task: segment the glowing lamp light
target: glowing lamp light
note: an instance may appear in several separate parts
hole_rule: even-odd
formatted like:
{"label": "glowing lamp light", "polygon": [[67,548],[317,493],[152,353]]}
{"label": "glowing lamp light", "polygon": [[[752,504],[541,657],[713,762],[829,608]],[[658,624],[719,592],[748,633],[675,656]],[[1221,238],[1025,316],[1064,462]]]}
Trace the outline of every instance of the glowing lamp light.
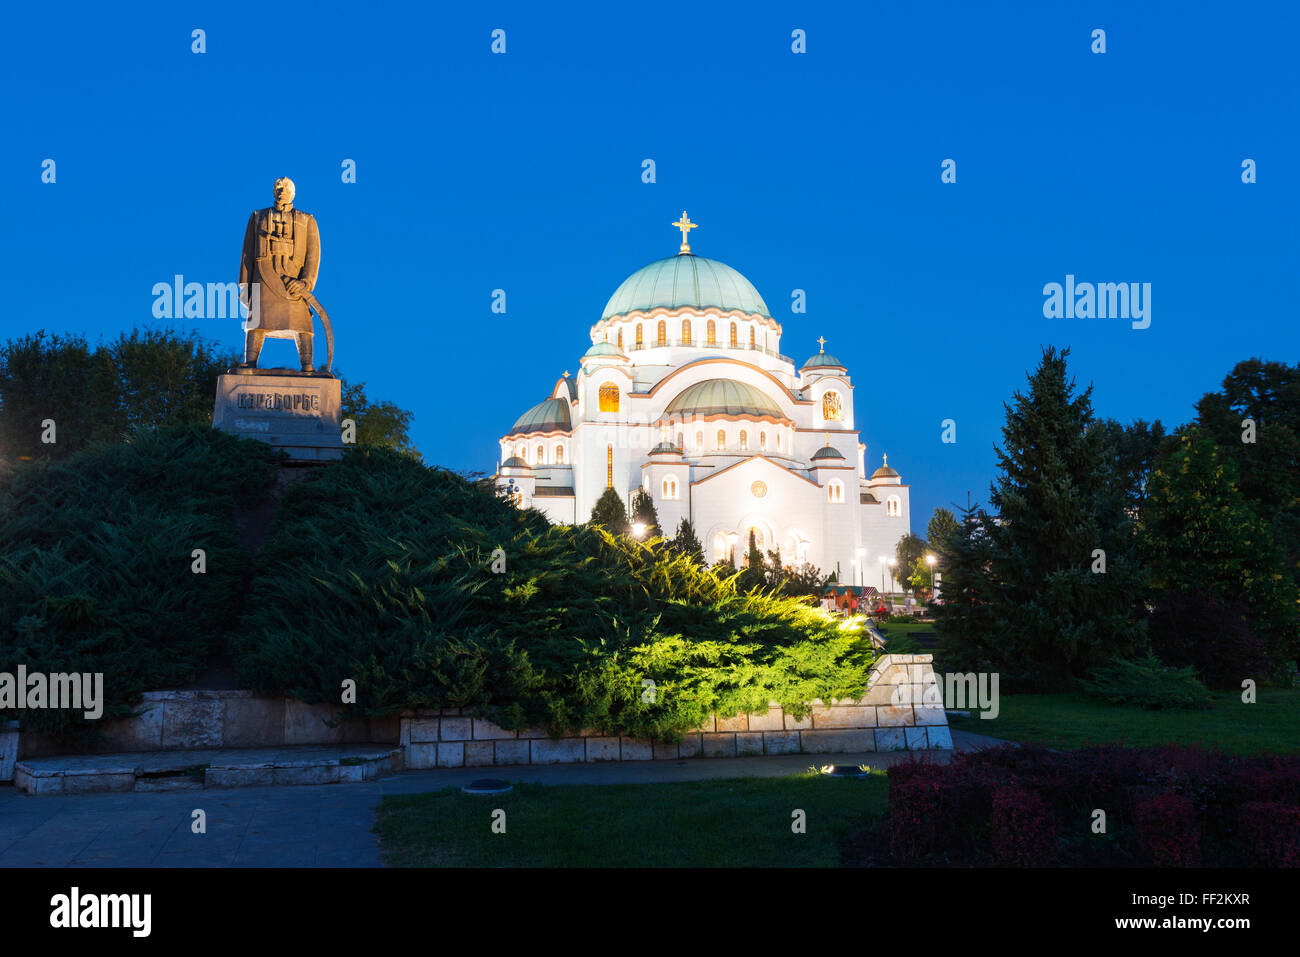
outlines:
{"label": "glowing lamp light", "polygon": [[634,536],[639,539],[643,537],[647,529],[646,523],[641,522],[634,522],[631,527]]}

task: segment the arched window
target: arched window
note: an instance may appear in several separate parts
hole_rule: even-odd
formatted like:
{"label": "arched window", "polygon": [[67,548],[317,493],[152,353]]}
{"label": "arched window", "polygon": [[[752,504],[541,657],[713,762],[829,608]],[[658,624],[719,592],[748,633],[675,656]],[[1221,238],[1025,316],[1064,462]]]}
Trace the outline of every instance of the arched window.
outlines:
{"label": "arched window", "polygon": [[841,421],[843,417],[843,413],[840,394],[834,390],[829,390],[822,396],[822,416],[825,421]]}
{"label": "arched window", "polygon": [[886,499],[887,516],[896,517],[901,515],[901,501],[899,497],[895,495],[891,495]]}
{"label": "arched window", "polygon": [[681,344],[686,345],[692,345],[691,328],[691,323],[689,319],[683,319],[681,326]]}
{"label": "arched window", "polygon": [[526,451],[525,446],[521,443],[516,446],[515,455],[526,462]]}
{"label": "arched window", "polygon": [[635,343],[634,348],[639,349],[643,347],[643,329],[642,324],[638,323],[635,330]]}
{"label": "arched window", "polygon": [[558,444],[555,448],[555,461],[558,466],[564,464],[564,447]]}
{"label": "arched window", "polygon": [[776,449],[779,453],[782,449],[782,437],[779,431],[776,435]]}
{"label": "arched window", "polygon": [[703,450],[703,432],[697,430],[695,437],[695,448],[698,452]]}
{"label": "arched window", "polygon": [[756,527],[751,527],[746,533],[742,540],[742,545],[746,551],[746,561],[748,561],[748,551],[750,536],[752,535],[755,545],[761,556],[765,551],[765,547],[766,543],[763,529]]}
{"label": "arched window", "polygon": [[676,500],[678,497],[678,483],[675,477],[669,476],[664,479],[662,483],[662,496],[664,500]]}
{"label": "arched window", "polygon": [[613,488],[613,445],[607,445],[607,488]]}
{"label": "arched window", "polygon": [[537,458],[536,460],[538,465],[544,464],[545,461],[544,448],[543,444],[538,444],[536,448]]}
{"label": "arched window", "polygon": [[620,394],[618,386],[612,382],[606,382],[599,387],[598,394],[598,404],[600,412],[619,412]]}
{"label": "arched window", "polygon": [[623,333],[621,327],[617,332],[617,347],[621,353],[623,347]]}
{"label": "arched window", "polygon": [[679,432],[676,438],[676,444],[677,448],[684,451],[685,447],[684,442],[684,438],[683,434]]}
{"label": "arched window", "polygon": [[843,484],[838,480],[831,480],[827,486],[827,491],[828,501],[832,503],[843,503],[844,497]]}
{"label": "arched window", "polygon": [[716,434],[716,446],[718,450],[723,450],[726,446],[726,437],[725,430],[719,429]]}
{"label": "arched window", "polygon": [[748,435],[746,430],[741,430],[739,434],[739,446],[741,450],[748,450],[749,447],[748,442]]}
{"label": "arched window", "polygon": [[667,345],[666,327],[666,323],[664,320],[660,320],[657,325],[657,334],[656,345],[662,347]]}
{"label": "arched window", "polygon": [[714,535],[713,542],[713,562],[719,562],[726,561],[730,554],[730,546],[729,537],[726,532],[719,532]]}
{"label": "arched window", "polygon": [[767,437],[765,431],[760,431],[759,442],[759,447],[761,451],[767,451]]}
{"label": "arched window", "polygon": [[738,337],[737,324],[734,322],[730,322],[729,343],[730,347],[736,348],[738,344]]}
{"label": "arched window", "polygon": [[756,349],[756,336],[755,329],[752,325],[749,329],[749,345],[750,349]]}
{"label": "arched window", "polygon": [[709,319],[706,326],[707,342],[707,346],[716,346],[716,327],[714,319]]}

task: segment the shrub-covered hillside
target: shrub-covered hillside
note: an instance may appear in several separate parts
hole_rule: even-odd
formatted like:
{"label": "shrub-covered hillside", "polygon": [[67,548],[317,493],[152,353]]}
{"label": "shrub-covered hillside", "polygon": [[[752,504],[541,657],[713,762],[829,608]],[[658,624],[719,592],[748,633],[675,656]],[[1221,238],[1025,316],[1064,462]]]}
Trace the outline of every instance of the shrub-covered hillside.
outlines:
{"label": "shrub-covered hillside", "polygon": [[[264,445],[200,427],[145,433],[125,444],[96,445],[51,463],[26,463],[0,477],[0,672],[14,673],[20,663],[30,672],[104,672],[105,719],[128,714],[142,691],[183,686],[202,672],[214,647],[237,614],[241,579],[250,558],[236,538],[235,508],[260,502],[273,481],[279,455]],[[47,710],[0,711],[0,717],[21,717],[24,728],[53,733],[87,730],[81,712]],[[193,571],[195,548],[205,552],[206,574]]]}
{"label": "shrub-covered hillside", "polygon": [[667,738],[698,725],[712,709],[724,714],[763,708],[773,699],[797,712],[809,699],[853,696],[862,691],[871,657],[869,642],[796,599],[738,593],[734,582],[668,554],[663,547],[615,537],[595,528],[551,527],[538,513],[518,511],[480,486],[383,449],[361,449],[289,490],[281,504],[267,545],[257,560],[248,612],[233,650],[243,684],[264,692],[284,692],[310,702],[339,701],[344,680],[357,681],[357,715],[385,714],[411,707],[468,707],[511,728],[543,726],[555,732],[592,727],[610,733]]}

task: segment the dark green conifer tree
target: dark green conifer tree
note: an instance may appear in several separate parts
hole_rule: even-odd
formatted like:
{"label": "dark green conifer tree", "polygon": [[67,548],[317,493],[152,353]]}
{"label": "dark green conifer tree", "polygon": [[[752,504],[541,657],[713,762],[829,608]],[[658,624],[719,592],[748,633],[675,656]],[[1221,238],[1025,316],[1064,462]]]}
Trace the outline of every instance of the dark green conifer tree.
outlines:
{"label": "dark green conifer tree", "polygon": [[627,515],[626,508],[621,498],[613,488],[607,488],[602,494],[593,508],[591,517],[590,524],[603,526],[609,532],[621,535],[628,535],[630,531],[630,525]]}
{"label": "dark green conifer tree", "polygon": [[696,535],[692,522],[687,518],[683,518],[678,525],[675,535],[669,541],[669,547],[673,552],[688,557],[696,564],[702,567],[705,563],[703,548]]}
{"label": "dark green conifer tree", "polygon": [[997,452],[1000,473],[991,487],[991,516],[963,516],[964,555],[948,555],[949,562],[985,562],[985,582],[953,580],[951,568],[944,570],[943,598],[963,601],[970,610],[970,620],[948,617],[948,644],[970,642],[973,653],[962,658],[987,658],[987,663],[1003,674],[1003,687],[1042,690],[1063,688],[1095,666],[1118,656],[1129,656],[1145,642],[1145,623],[1140,609],[1145,587],[1122,483],[1117,481],[1115,460],[1103,430],[1092,428],[1091,386],[1078,393],[1066,370],[1067,351],[1048,347],[1030,379],[1027,393],[1016,392],[1007,408],[1002,447]]}

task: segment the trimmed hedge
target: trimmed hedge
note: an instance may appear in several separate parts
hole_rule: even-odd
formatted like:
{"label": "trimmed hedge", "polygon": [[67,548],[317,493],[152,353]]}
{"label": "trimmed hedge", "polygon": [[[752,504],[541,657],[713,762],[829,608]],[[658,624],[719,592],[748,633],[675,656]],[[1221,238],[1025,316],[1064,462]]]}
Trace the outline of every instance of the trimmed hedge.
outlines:
{"label": "trimmed hedge", "polygon": [[[1017,866],[1300,866],[1300,756],[1231,756],[1217,751],[1179,746],[1133,748],[1111,745],[1058,753],[1035,746],[1008,747],[956,754],[948,765],[914,761],[889,768],[888,844],[893,862],[900,865]],[[1105,833],[1094,833],[1095,810],[1105,811]]]}
{"label": "trimmed hedge", "polygon": [[[261,500],[273,482],[279,455],[265,445],[200,427],[146,433],[124,444],[94,446],[53,462],[21,464],[0,479],[0,672],[14,673],[20,663],[31,673],[103,672],[106,720],[129,714],[143,691],[180,686],[194,679],[237,612],[242,576],[250,559],[237,540],[233,511]],[[86,722],[80,710],[0,710],[0,718],[20,718],[25,729],[55,734],[92,734],[98,722]],[[206,575],[192,572],[192,551],[198,547],[206,552]]]}
{"label": "trimmed hedge", "polygon": [[770,700],[803,714],[809,700],[853,697],[863,692],[873,656],[868,639],[798,599],[738,591],[735,576],[723,577],[674,554],[662,543],[641,543],[591,527],[552,527],[538,512],[521,512],[483,486],[382,449],[360,449],[287,492],[255,569],[249,614],[232,649],[243,684],[264,693],[285,693],[309,702],[340,702],[342,682],[353,679],[358,691],[354,716],[384,715],[412,708],[465,707],[508,728],[544,727],[556,734],[592,728],[608,733],[670,740],[701,724],[711,710],[727,715],[766,708]]}

